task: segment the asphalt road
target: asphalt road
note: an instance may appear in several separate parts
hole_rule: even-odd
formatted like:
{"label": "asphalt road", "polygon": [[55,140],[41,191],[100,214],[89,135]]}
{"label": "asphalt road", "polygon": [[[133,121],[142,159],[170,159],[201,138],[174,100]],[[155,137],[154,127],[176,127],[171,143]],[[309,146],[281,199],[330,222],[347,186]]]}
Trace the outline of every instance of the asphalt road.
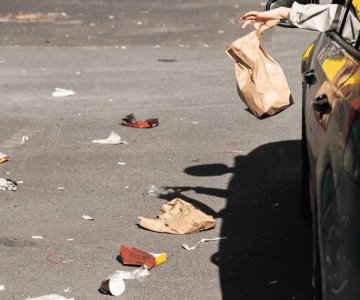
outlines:
{"label": "asphalt road", "polygon": [[[156,253],[168,252],[167,263],[153,269],[144,282],[128,281],[122,299],[311,299],[311,229],[301,219],[299,210],[300,192],[300,139],[301,117],[300,64],[302,54],[316,34],[300,30],[277,28],[264,34],[264,48],[283,66],[296,103],[275,117],[259,120],[246,111],[236,92],[233,63],[223,54],[227,44],[249,31],[241,32],[235,18],[250,9],[262,9],[260,1],[208,0],[195,1],[57,0],[2,0],[0,18],[0,151],[11,156],[11,161],[0,165],[0,176],[21,182],[16,192],[0,191],[0,284],[6,288],[0,292],[0,299],[16,300],[56,293],[71,299],[112,299],[98,292],[100,282],[116,270],[134,270],[117,261],[118,249],[122,243]],[[176,197],[189,201],[216,218],[218,222],[216,229],[189,235],[175,235],[156,233],[141,229],[136,225],[138,216],[155,217],[164,203]],[[130,112],[140,119],[159,117],[160,126],[152,129],[137,129],[124,127],[118,124]],[[95,139],[106,138],[112,130],[120,135],[129,145],[100,145],[91,143]],[[193,245],[201,238],[228,237],[224,240],[202,244],[194,251],[188,252],[181,248],[182,243]],[[57,88],[74,89],[74,97],[54,98],[50,94]],[[156,197],[144,194],[150,185],[156,185],[160,194]],[[41,13],[40,20],[27,21],[24,14]],[[95,221],[82,220],[83,213],[94,217]],[[47,259],[51,260],[69,262],[57,265]],[[32,239],[37,234],[44,239]]]}

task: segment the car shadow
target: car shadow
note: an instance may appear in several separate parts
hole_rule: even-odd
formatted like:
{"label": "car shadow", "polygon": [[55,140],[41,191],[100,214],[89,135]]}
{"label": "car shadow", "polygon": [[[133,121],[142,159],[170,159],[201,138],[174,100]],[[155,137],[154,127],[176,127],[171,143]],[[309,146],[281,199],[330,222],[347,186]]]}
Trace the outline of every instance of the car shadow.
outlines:
{"label": "car shadow", "polygon": [[[236,156],[233,168],[222,164],[199,165],[188,167],[183,171],[192,176],[218,176],[228,173],[233,173],[232,177],[226,190],[209,187],[166,187],[174,193],[161,196],[168,200],[175,197],[179,197],[191,203],[214,217],[222,219],[221,236],[228,238],[220,241],[219,251],[212,256],[211,260],[219,269],[223,299],[272,299],[276,300],[287,299],[311,299],[311,279],[312,235],[310,226],[301,219],[300,208],[301,184],[300,168],[301,156],[301,141],[283,141],[263,145],[244,156]],[[183,192],[193,190],[198,193],[226,198],[226,206],[221,212],[216,212],[207,205],[185,196]]]}

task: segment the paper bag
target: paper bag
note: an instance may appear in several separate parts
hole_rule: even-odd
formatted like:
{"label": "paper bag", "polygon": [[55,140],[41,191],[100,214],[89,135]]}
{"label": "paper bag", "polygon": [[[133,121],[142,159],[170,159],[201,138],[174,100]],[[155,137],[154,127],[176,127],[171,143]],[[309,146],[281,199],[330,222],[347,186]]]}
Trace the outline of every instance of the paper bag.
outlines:
{"label": "paper bag", "polygon": [[261,36],[257,35],[256,30],[249,34],[231,43],[226,51],[230,58],[235,61],[235,69],[238,92],[240,97],[254,115],[258,118],[273,115],[283,110],[292,104],[293,100],[291,94],[286,78],[280,66],[271,56],[266,53],[261,44]]}
{"label": "paper bag", "polygon": [[157,219],[151,219],[139,217],[138,225],[152,231],[167,233],[180,234],[192,233],[214,228],[216,225],[216,220],[211,216],[204,213],[189,203],[181,199],[177,198],[163,205]]}

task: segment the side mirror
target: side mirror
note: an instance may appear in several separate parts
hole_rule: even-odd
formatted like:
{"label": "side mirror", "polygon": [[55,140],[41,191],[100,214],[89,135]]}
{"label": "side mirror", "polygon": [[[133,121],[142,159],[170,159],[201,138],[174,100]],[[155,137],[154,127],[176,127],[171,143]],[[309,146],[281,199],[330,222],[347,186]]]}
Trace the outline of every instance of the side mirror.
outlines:
{"label": "side mirror", "polygon": [[[280,7],[288,7],[290,8],[295,1],[296,0],[270,0],[266,3],[265,10],[267,11]],[[297,0],[296,2],[300,3],[301,4],[319,4],[319,0]],[[279,22],[278,26],[289,28],[296,28],[296,26],[289,24],[286,20]]]}

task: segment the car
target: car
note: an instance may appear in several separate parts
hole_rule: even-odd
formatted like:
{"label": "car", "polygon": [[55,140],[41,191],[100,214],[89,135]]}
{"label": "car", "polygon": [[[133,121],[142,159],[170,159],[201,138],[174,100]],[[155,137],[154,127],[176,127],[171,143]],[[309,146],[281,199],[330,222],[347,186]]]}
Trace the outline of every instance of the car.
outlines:
{"label": "car", "polygon": [[[360,64],[360,34],[355,42],[346,40],[343,35],[344,26],[351,14],[359,19],[360,9],[360,0],[347,1],[343,9],[343,18],[336,31],[320,33],[314,42],[310,44],[303,55],[301,67],[302,77],[302,189],[301,209],[304,218],[311,222],[313,230],[313,279],[314,299],[360,299]],[[266,9],[271,9],[270,4]]]}

